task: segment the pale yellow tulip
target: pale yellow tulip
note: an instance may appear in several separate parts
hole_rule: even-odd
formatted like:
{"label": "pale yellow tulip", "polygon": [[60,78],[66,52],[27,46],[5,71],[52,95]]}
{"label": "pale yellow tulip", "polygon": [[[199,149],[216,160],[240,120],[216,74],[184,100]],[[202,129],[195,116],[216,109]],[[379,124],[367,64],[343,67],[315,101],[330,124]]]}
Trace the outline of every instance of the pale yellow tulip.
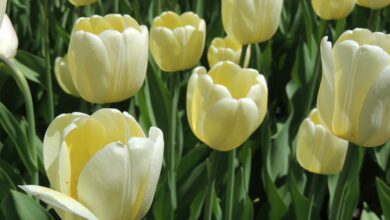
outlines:
{"label": "pale yellow tulip", "polygon": [[[226,38],[214,38],[211,43],[209,47],[207,55],[210,68],[211,67],[213,66],[217,63],[221,61],[231,61],[234,63],[239,64],[242,49],[242,45],[241,45],[232,38],[228,36],[224,37]],[[248,48],[246,52],[245,58],[244,67],[247,67],[249,63],[250,57],[250,48]]]}
{"label": "pale yellow tulip", "polygon": [[9,59],[13,58],[16,55],[18,46],[18,38],[13,26],[7,14],[4,14],[0,28],[0,55],[1,55]]}
{"label": "pale yellow tulip", "polygon": [[87,5],[92,4],[98,1],[96,0],[69,0],[70,3],[77,7]]}
{"label": "pale yellow tulip", "polygon": [[140,25],[131,17],[127,15],[110,14],[103,17],[95,15],[88,18],[80,18],[76,21],[71,36],[68,51],[68,64],[72,77],[73,82],[76,89],[82,98],[93,103],[109,103],[122,101],[135,95],[142,85],[146,74],[148,58],[148,31],[145,25]]}
{"label": "pale yellow tulip", "polygon": [[253,69],[244,69],[237,65],[229,61],[225,61],[217,63],[208,73],[204,67],[199,67],[195,68],[189,80],[187,92],[187,115],[190,127],[196,136],[202,141],[212,148],[221,151],[226,151],[231,150],[239,146],[248,139],[251,134],[259,127],[264,118],[267,108],[268,90],[265,78]]}
{"label": "pale yellow tulip", "polygon": [[347,152],[348,146],[348,141],[339,138],[330,132],[322,123],[323,123],[317,109],[313,109],[308,118],[305,119],[300,125],[297,136],[297,142],[296,155],[298,163],[305,169],[311,172],[319,174],[336,174],[342,170]]}
{"label": "pale yellow tulip", "polygon": [[283,4],[283,0],[222,0],[222,19],[224,28],[227,34],[233,38],[242,45],[253,44],[266,41],[271,38],[277,30],[281,15]]}
{"label": "pale yellow tulip", "polygon": [[54,208],[60,217],[65,220],[78,219],[98,219],[137,220],[142,218],[151,206],[161,169],[164,149],[163,135],[160,129],[153,127],[149,129],[149,137],[146,137],[141,128],[132,116],[114,109],[101,109],[90,116],[80,113],[65,114],[57,117],[50,125],[45,135],[43,144],[44,164],[52,189],[33,185],[25,185],[20,187],[35,196]]}
{"label": "pale yellow tulip", "polygon": [[174,12],[168,11],[155,18],[151,27],[150,34],[150,47],[151,53],[155,61],[161,69],[167,72],[174,72],[189,69],[195,66],[199,61],[202,55],[205,43],[206,27],[205,21],[192,12],[188,12],[178,15]]}
{"label": "pale yellow tulip", "polygon": [[366,29],[356,29],[352,31],[347,31],[343,33],[332,48],[332,44],[324,37],[321,43],[321,50],[322,66],[323,72],[317,102],[317,107],[325,124],[333,133],[339,137],[361,146],[372,147],[381,145],[387,141],[390,137],[390,120],[389,120],[390,110],[390,36],[382,33],[373,33]]}
{"label": "pale yellow tulip", "polygon": [[56,79],[61,88],[68,94],[78,97],[80,95],[79,94],[72,80],[70,70],[68,66],[68,59],[66,54],[64,58],[60,57],[57,57],[55,61],[55,65],[54,70]]}
{"label": "pale yellow tulip", "polygon": [[383,8],[389,5],[390,5],[390,0],[356,0],[356,2],[358,5],[372,9],[378,9]]}
{"label": "pale yellow tulip", "polygon": [[354,7],[355,3],[355,0],[311,0],[313,8],[316,14],[323,19],[328,20],[335,20],[347,17],[352,11]]}

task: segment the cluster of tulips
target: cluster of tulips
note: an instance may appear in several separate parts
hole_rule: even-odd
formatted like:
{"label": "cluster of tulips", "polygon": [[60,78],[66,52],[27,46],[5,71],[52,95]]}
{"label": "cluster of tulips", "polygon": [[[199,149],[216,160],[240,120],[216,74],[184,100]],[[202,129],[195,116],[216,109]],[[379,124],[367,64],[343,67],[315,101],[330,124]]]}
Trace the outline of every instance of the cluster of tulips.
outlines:
{"label": "cluster of tulips", "polygon": [[[62,89],[68,94],[79,97],[89,102],[101,104],[123,101],[135,95],[142,86],[146,75],[149,51],[162,71],[173,73],[194,68],[187,87],[186,111],[189,124],[196,137],[213,149],[220,151],[230,151],[242,145],[261,124],[267,112],[268,92],[266,78],[255,69],[248,68],[250,57],[249,45],[268,41],[277,31],[284,0],[222,0],[222,21],[227,37],[214,39],[208,49],[207,56],[210,69],[197,65],[202,55],[205,44],[206,22],[193,12],[186,12],[180,15],[173,12],[165,12],[155,18],[150,30],[128,15],[112,14],[79,18],[75,23],[71,35],[67,54],[55,60],[55,76]],[[82,113],[61,114],[51,123],[46,132],[43,144],[44,164],[52,189],[34,185],[20,186],[26,191],[52,206],[62,219],[81,217],[88,219],[140,219],[146,214],[152,203],[163,161],[164,143],[163,133],[159,128],[151,127],[147,136],[131,114],[113,109],[100,109],[90,116]],[[342,170],[348,147],[348,142],[367,147],[383,145],[390,137],[390,124],[387,119],[390,114],[390,35],[363,29],[345,31],[333,45],[325,36],[321,43],[322,76],[316,106],[302,123],[297,134],[297,160],[302,167],[314,173],[335,174]],[[355,0],[312,0],[313,7],[318,16],[324,19],[339,19],[347,16],[354,8]],[[15,56],[18,40],[8,16],[0,16],[0,54],[10,59]],[[389,5],[390,1],[356,0],[357,4],[375,9]],[[76,6],[92,4],[94,0],[69,0]],[[0,6],[4,14],[6,1],[1,1]]]}

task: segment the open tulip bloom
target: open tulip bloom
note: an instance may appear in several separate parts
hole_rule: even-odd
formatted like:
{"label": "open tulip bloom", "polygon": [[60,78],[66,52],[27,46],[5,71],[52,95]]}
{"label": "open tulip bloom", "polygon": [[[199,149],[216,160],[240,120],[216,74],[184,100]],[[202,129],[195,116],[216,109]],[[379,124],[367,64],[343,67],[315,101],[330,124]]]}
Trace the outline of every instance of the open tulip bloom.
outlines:
{"label": "open tulip bloom", "polygon": [[149,137],[146,137],[141,128],[132,116],[114,109],[101,109],[90,116],[80,113],[64,114],[59,116],[50,124],[45,135],[43,144],[44,164],[52,189],[34,185],[25,185],[20,187],[53,207],[62,219],[73,219],[82,217],[88,219],[113,219],[117,220],[140,219],[146,214],[152,202],[161,170],[164,144],[163,135],[160,129],[153,127],[149,129]]}
{"label": "open tulip bloom", "polygon": [[268,90],[265,78],[254,69],[249,69],[243,68],[229,61],[217,63],[208,73],[204,67],[199,67],[195,68],[189,80],[187,92],[187,115],[190,126],[192,130],[198,138],[212,148],[221,151],[226,151],[231,150],[241,145],[260,125],[264,118],[267,108]]}
{"label": "open tulip bloom", "polygon": [[352,11],[355,5],[355,0],[311,0],[312,4],[312,6],[316,14],[323,19],[327,20],[336,19],[334,20],[339,19],[347,17]]}
{"label": "open tulip bloom", "polygon": [[373,33],[366,29],[356,29],[352,31],[347,31],[343,33],[332,48],[332,44],[327,41],[327,37],[323,38],[321,45],[321,53],[323,72],[317,102],[317,107],[325,124],[335,135],[358,145],[369,147],[379,146],[385,143],[390,137],[390,53],[390,35],[386,35],[382,33]]}
{"label": "open tulip bloom", "polygon": [[[209,47],[207,55],[209,66],[211,67],[221,61],[230,61],[239,65],[242,48],[242,45],[241,45],[232,38],[228,36],[224,37],[226,38],[220,38],[218,37],[213,39]],[[246,51],[245,58],[244,67],[247,67],[249,63],[250,59],[250,51],[249,47]]]}
{"label": "open tulip bloom", "polygon": [[88,18],[79,18],[74,25],[70,40],[68,51],[68,64],[74,85],[80,96],[87,101],[94,103],[109,103],[122,101],[131,97],[141,88],[146,75],[148,56],[148,31],[145,25],[140,25],[131,17],[127,15],[110,14],[103,17],[95,15]]}

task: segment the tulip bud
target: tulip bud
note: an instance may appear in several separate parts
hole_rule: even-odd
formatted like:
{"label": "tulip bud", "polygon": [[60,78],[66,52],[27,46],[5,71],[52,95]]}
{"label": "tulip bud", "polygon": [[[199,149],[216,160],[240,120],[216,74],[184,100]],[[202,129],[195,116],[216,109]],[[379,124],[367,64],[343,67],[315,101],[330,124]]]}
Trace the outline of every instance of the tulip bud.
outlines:
{"label": "tulip bud", "polygon": [[4,15],[0,29],[0,54],[9,59],[13,58],[16,55],[17,51],[18,43],[18,39],[17,35],[9,18],[7,14],[4,14]]}
{"label": "tulip bud", "polygon": [[31,185],[20,186],[21,188],[37,197],[54,208],[62,219],[114,219],[123,220],[132,219],[141,219],[149,209],[153,199],[162,164],[164,143],[162,133],[160,129],[153,127],[149,130],[149,137],[145,137],[141,128],[134,118],[125,112],[122,113],[114,109],[101,109],[90,116],[80,113],[76,113],[60,115],[51,123],[46,132],[43,143],[44,165],[51,185],[54,189]]}
{"label": "tulip bud", "polygon": [[308,118],[305,119],[300,125],[297,136],[297,141],[296,156],[299,164],[305,169],[311,172],[321,174],[336,174],[342,170],[347,152],[348,146],[348,142],[334,135],[324,126],[320,115],[317,109],[313,109]]}
{"label": "tulip bud", "polygon": [[208,73],[204,67],[199,67],[195,68],[189,80],[186,100],[187,115],[190,127],[194,133],[199,139],[212,148],[221,151],[226,151],[231,150],[239,146],[248,139],[251,134],[259,127],[264,118],[267,108],[268,90],[265,78],[253,69],[244,69],[237,65],[229,61],[217,63]]}
{"label": "tulip bud", "polygon": [[222,0],[222,19],[224,28],[227,34],[233,38],[242,45],[252,44],[266,41],[274,35],[278,27],[283,5],[283,0],[252,0],[248,1],[238,0]]}
{"label": "tulip bud", "polygon": [[68,64],[75,87],[82,98],[90,102],[97,103],[109,103],[122,101],[129,98],[134,95],[141,87],[145,78],[148,59],[148,31],[145,25],[139,25],[132,17],[125,15],[110,14],[103,17],[95,15],[88,18],[79,18],[75,24],[71,35],[68,53]]}
{"label": "tulip bud", "polygon": [[7,4],[7,0],[1,0],[0,3],[0,26],[1,28],[3,18],[5,14]]}
{"label": "tulip bud", "polygon": [[325,20],[330,20],[334,19],[335,20],[347,17],[352,11],[354,7],[355,3],[355,0],[312,0],[312,5],[315,12],[318,16]]}
{"label": "tulip bud", "polygon": [[[234,63],[239,64],[242,49],[242,45],[238,43],[232,38],[228,36],[224,38],[217,38],[213,39],[208,50],[208,54],[207,55],[210,68],[211,67],[215,65],[217,63],[221,61],[230,61]],[[244,67],[247,67],[250,59],[250,49],[248,48],[246,52],[245,58]]]}
{"label": "tulip bud", "polygon": [[383,8],[389,5],[390,5],[390,0],[356,0],[356,2],[358,5],[372,9],[378,9]]}
{"label": "tulip bud", "polygon": [[390,35],[386,35],[382,33],[373,33],[366,29],[355,29],[352,31],[347,31],[343,33],[332,48],[332,44],[324,37],[321,43],[321,53],[323,73],[317,100],[317,107],[325,124],[333,133],[339,137],[361,146],[372,147],[384,144],[390,137],[390,123],[389,119],[390,109]]}
{"label": "tulip bud", "polygon": [[58,83],[63,90],[68,94],[78,97],[79,95],[72,80],[70,70],[68,64],[68,59],[66,54],[64,58],[60,57],[57,57],[55,61],[55,69],[54,67],[55,72],[55,76]]}
{"label": "tulip bud", "polygon": [[70,3],[77,7],[91,4],[95,3],[98,0],[69,0]]}
{"label": "tulip bud", "polygon": [[189,69],[196,65],[201,57],[204,48],[206,31],[206,25],[204,20],[192,12],[186,12],[179,16],[175,12],[163,12],[159,17],[155,18],[151,27],[150,40],[150,48],[153,58],[161,69],[168,72],[172,72]]}

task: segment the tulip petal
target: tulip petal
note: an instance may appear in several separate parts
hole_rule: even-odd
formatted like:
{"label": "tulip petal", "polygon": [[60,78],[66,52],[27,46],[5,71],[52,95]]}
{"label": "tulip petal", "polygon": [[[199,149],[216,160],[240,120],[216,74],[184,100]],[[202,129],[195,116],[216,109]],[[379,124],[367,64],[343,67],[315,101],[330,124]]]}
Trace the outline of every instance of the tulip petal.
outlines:
{"label": "tulip petal", "polygon": [[63,130],[70,124],[74,121],[87,116],[87,115],[80,113],[73,113],[71,114],[63,114],[58,116],[54,120],[49,126],[45,134],[43,142],[43,148],[44,164],[46,172],[51,184],[54,189],[59,189],[59,181],[58,183],[59,173],[58,171],[59,167],[59,160],[60,150],[61,144],[64,138],[63,135]]}
{"label": "tulip petal", "polygon": [[[78,198],[100,219],[133,219],[144,214],[145,210],[150,204],[145,206],[144,202],[145,198],[149,203],[154,193],[162,163],[163,145],[162,133],[159,129],[155,128],[150,131],[150,138],[131,138],[128,143],[127,146],[119,142],[111,143],[95,154],[95,155],[86,165],[80,175],[78,186]],[[153,190],[148,192],[146,190]]]}
{"label": "tulip petal", "polygon": [[382,49],[376,46],[366,45],[360,46],[354,41],[347,40],[336,44],[334,47],[333,51],[335,75],[335,108],[334,112],[332,129],[337,136],[344,138],[353,142],[357,140],[358,136],[358,123],[360,112],[363,106],[363,103],[368,92],[374,82],[382,72],[386,66],[390,65],[390,56]]}
{"label": "tulip petal", "polygon": [[324,37],[321,42],[321,52],[322,72],[322,76],[318,94],[317,99],[317,107],[324,121],[326,126],[330,129],[332,128],[332,120],[334,108],[335,85],[333,60],[332,49],[332,43],[327,41],[328,37]]}
{"label": "tulip petal", "polygon": [[105,46],[99,37],[88,32],[78,31],[79,32],[72,33],[68,53],[68,59],[73,81],[77,90],[82,98],[90,102],[97,103],[105,103],[107,95],[111,89],[109,85],[110,80],[109,80],[112,67],[107,56]]}
{"label": "tulip petal", "polygon": [[385,143],[390,137],[390,123],[386,120],[390,114],[390,66],[387,66],[381,74],[376,80],[368,92],[364,103],[363,108],[360,114],[358,137],[357,138],[356,143],[366,147],[373,147],[381,145]]}
{"label": "tulip petal", "polygon": [[9,59],[14,58],[17,52],[18,44],[18,38],[11,21],[8,16],[7,14],[4,14],[0,28],[0,43],[1,41],[0,48],[0,54]]}
{"label": "tulip petal", "polygon": [[[176,63],[179,59],[182,51],[181,50],[182,47],[172,31],[167,28],[162,27],[160,28],[151,29],[150,45],[150,49],[154,59],[160,68],[165,71],[170,72],[176,72],[179,68]],[[170,57],[165,57],[167,51],[170,51]]]}
{"label": "tulip petal", "polygon": [[259,112],[257,106],[251,99],[247,98],[240,99],[238,101],[230,98],[226,98],[216,103],[206,114],[204,121],[204,134],[206,138],[205,142],[212,148],[222,151],[227,151],[235,148],[242,144],[253,132],[259,125],[258,123]]}
{"label": "tulip petal", "polygon": [[67,57],[65,54],[64,58],[61,57],[57,57],[55,61],[55,76],[58,83],[63,90],[68,94],[78,97],[79,95],[74,85],[68,64]]}
{"label": "tulip petal", "polygon": [[7,0],[4,0],[0,1],[0,27],[1,29],[3,19],[6,9],[7,4]]}
{"label": "tulip petal", "polygon": [[24,185],[19,187],[20,188],[38,198],[49,205],[53,207],[57,210],[62,210],[66,212],[74,214],[73,218],[74,217],[81,217],[85,219],[92,220],[96,220],[98,219],[93,213],[80,203],[74,199],[66,195],[56,191],[49,188],[33,185]]}

